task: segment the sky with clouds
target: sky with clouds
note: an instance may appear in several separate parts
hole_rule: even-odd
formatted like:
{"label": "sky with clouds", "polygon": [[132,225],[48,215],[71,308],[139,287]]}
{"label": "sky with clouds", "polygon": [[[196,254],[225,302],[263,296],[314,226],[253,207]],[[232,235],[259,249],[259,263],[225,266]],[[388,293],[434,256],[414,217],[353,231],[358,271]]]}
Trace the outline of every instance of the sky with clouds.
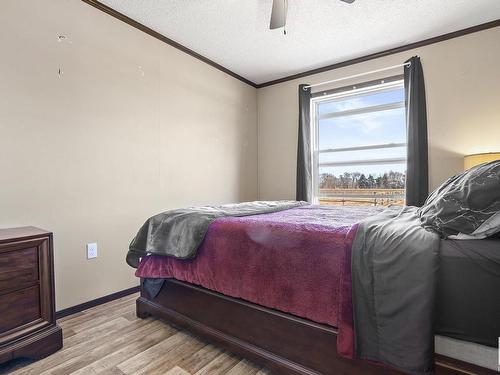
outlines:
{"label": "sky with clouds", "polygon": [[[318,125],[319,145],[319,150],[391,143],[402,143],[406,141],[405,107],[388,110],[320,120]],[[397,88],[388,91],[350,97],[340,98],[334,101],[320,103],[318,109],[319,116],[325,114],[378,105],[404,101],[404,88]],[[406,147],[327,153],[320,153],[320,163],[326,162],[377,159],[406,157]],[[361,165],[330,167],[320,167],[320,173],[331,173],[337,176],[346,172],[358,172],[366,174],[379,175],[391,170],[405,173],[406,165],[402,164],[368,165]]]}

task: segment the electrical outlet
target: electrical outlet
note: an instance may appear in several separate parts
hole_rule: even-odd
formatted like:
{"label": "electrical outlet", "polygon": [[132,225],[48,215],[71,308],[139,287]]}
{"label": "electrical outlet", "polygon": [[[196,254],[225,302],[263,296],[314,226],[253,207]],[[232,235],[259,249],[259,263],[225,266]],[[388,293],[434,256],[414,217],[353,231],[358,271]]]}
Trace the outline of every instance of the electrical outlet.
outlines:
{"label": "electrical outlet", "polygon": [[88,243],[87,246],[87,259],[90,259],[97,258],[97,243]]}

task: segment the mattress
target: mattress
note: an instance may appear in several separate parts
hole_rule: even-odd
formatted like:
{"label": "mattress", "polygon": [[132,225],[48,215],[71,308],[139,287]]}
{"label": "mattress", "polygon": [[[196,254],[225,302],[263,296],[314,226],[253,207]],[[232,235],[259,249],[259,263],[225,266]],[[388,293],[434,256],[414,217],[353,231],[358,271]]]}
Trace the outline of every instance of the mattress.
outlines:
{"label": "mattress", "polygon": [[[201,286],[229,296],[239,298],[321,323],[337,326],[343,306],[351,306],[350,285],[343,289],[341,283],[343,271],[350,271],[350,262],[345,259],[346,249],[350,250],[358,222],[381,211],[381,207],[345,207],[305,206],[275,213],[238,217],[229,217],[217,219],[211,224],[195,259],[183,260],[162,256],[148,256],[142,259],[136,272],[136,276],[147,279],[173,278]],[[343,299],[348,299],[347,303],[342,303]]]}
{"label": "mattress", "polygon": [[483,240],[441,240],[440,265],[438,283],[437,300],[436,333],[442,335],[485,345],[497,347],[500,334],[500,239],[487,239]]}

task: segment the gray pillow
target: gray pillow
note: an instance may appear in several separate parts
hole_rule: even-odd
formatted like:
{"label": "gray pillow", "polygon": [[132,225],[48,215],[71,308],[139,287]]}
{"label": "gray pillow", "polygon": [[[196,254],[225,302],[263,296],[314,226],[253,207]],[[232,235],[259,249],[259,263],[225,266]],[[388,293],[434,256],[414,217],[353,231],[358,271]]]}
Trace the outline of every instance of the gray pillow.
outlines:
{"label": "gray pillow", "polygon": [[440,233],[443,238],[468,239],[479,239],[488,237],[500,231],[500,161],[494,161],[489,163],[481,164],[451,178],[444,183],[429,196],[424,204],[418,211],[422,226]]}

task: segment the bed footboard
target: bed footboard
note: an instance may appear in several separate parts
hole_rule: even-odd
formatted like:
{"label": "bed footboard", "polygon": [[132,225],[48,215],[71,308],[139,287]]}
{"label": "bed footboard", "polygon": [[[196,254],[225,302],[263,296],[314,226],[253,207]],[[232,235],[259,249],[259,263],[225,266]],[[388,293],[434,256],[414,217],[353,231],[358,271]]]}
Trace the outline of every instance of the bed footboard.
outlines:
{"label": "bed footboard", "polygon": [[[320,324],[224,295],[190,284],[174,280],[166,280],[158,296],[152,299],[141,286],[141,295],[136,302],[138,317],[143,318],[150,316],[158,317],[176,326],[186,329],[235,354],[246,358],[269,369],[276,374],[310,375],[315,374],[400,374],[400,372],[363,361],[345,359],[336,353],[336,330],[332,327]],[[440,356],[436,360],[436,374],[494,374],[493,371]]]}
{"label": "bed footboard", "polygon": [[362,361],[353,361],[342,358],[336,354],[336,330],[331,327],[319,324],[207,290],[203,288],[173,280],[167,280],[156,298],[150,300],[145,291],[141,289],[141,296],[137,301],[137,316],[143,318],[151,315],[165,320],[177,326],[187,329],[236,354],[249,359],[279,374],[391,374],[388,369],[371,365]]}

